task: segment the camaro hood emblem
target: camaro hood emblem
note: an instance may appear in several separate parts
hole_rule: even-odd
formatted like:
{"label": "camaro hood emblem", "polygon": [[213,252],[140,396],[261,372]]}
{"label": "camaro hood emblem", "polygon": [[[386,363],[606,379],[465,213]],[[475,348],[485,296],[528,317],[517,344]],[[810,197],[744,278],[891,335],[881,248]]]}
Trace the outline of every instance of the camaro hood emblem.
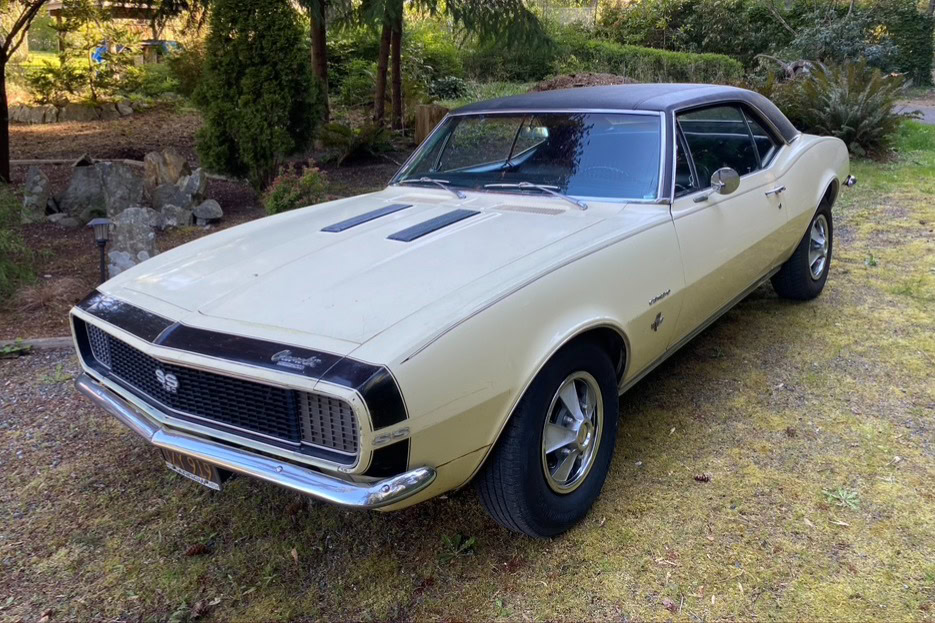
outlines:
{"label": "camaro hood emblem", "polygon": [[276,353],[271,357],[271,361],[280,366],[298,370],[304,370],[308,367],[314,368],[321,363],[321,359],[315,356],[304,358],[293,355],[291,350],[284,350]]}

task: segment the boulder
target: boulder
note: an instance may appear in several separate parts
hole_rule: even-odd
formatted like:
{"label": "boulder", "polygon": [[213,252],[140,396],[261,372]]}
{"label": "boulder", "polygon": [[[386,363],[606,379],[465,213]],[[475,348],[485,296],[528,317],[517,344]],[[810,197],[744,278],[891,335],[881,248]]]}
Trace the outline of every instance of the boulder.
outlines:
{"label": "boulder", "polygon": [[72,229],[76,229],[82,226],[82,222],[76,218],[62,215],[64,216],[58,220],[56,224],[63,228]]}
{"label": "boulder", "polygon": [[50,223],[54,224],[58,224],[62,219],[68,218],[66,214],[62,213],[53,213],[48,215],[47,219]]}
{"label": "boulder", "polygon": [[120,213],[131,206],[141,204],[143,196],[143,180],[135,175],[134,171],[127,165],[123,163],[116,163],[102,162],[94,165],[100,173],[105,199],[107,217],[113,219]]}
{"label": "boulder", "polygon": [[152,205],[156,210],[161,211],[165,206],[170,205],[176,206],[185,209],[190,209],[194,202],[192,196],[185,193],[175,184],[165,183],[155,188],[151,194]]}
{"label": "boulder", "polygon": [[111,105],[106,105],[98,108],[98,118],[101,120],[108,121],[120,118],[121,116],[115,107]]}
{"label": "boulder", "polygon": [[212,199],[209,199],[204,201],[193,210],[193,214],[196,220],[196,225],[206,225],[219,220],[223,217],[223,211],[218,202]]}
{"label": "boulder", "polygon": [[193,215],[191,210],[170,204],[163,206],[161,212],[165,220],[165,227],[185,227],[192,225]]}
{"label": "boulder", "polygon": [[128,269],[133,267],[136,263],[129,253],[124,251],[115,251],[113,250],[108,253],[109,262],[108,269],[108,277],[112,278]]}
{"label": "boulder", "polygon": [[25,106],[21,105],[15,105],[10,107],[9,112],[9,121],[13,123],[18,123],[22,122],[22,117],[24,113]]}
{"label": "boulder", "polygon": [[96,166],[75,166],[68,188],[58,201],[60,210],[84,223],[96,216],[103,216],[107,214],[107,202],[99,170]]}
{"label": "boulder", "polygon": [[163,151],[163,155],[165,162],[165,175],[160,183],[177,183],[182,176],[191,174],[191,170],[185,158],[174,149],[170,148]]}
{"label": "boulder", "polygon": [[162,153],[154,151],[147,153],[144,157],[144,174],[143,179],[145,188],[147,193],[151,194],[155,188],[163,183],[161,171],[165,169],[165,159]]}
{"label": "boulder", "polygon": [[177,185],[182,191],[185,194],[192,197],[193,202],[198,203],[203,199],[207,184],[207,176],[202,168],[197,168],[189,175],[184,175],[178,180]]}
{"label": "boulder", "polygon": [[[157,254],[155,243],[155,231],[157,227],[163,227],[165,221],[161,214],[150,208],[140,207],[131,207],[118,214],[113,221],[114,225],[111,243],[111,255],[112,263],[118,263],[118,272],[127,269],[126,263],[113,262],[114,258],[114,252],[121,252],[127,254],[118,256],[122,260],[129,260],[134,265]],[[111,277],[116,273],[111,272]]]}
{"label": "boulder", "polygon": [[49,178],[37,167],[31,166],[27,171],[24,189],[24,196],[20,219],[22,224],[32,224],[46,222],[46,209],[51,195]]}
{"label": "boulder", "polygon": [[93,106],[76,103],[68,103],[58,112],[58,121],[67,121],[82,122],[97,121],[99,118],[99,109]]}
{"label": "boulder", "polygon": [[118,112],[120,116],[128,116],[133,114],[134,110],[128,102],[124,101],[118,101],[115,106],[116,111]]}

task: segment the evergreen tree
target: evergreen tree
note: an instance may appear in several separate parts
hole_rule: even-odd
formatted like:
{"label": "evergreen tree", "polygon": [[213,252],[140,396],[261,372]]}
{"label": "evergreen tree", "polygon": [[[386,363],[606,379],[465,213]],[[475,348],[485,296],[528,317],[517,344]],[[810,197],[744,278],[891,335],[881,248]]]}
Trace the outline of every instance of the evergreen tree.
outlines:
{"label": "evergreen tree", "polygon": [[211,3],[210,30],[207,38],[205,75],[195,94],[195,102],[203,111],[204,125],[198,136],[198,151],[203,164],[211,170],[247,179],[256,190],[264,189],[275,176],[284,157],[307,147],[320,119],[318,87],[310,68],[310,51],[295,9],[289,0],[215,0]]}

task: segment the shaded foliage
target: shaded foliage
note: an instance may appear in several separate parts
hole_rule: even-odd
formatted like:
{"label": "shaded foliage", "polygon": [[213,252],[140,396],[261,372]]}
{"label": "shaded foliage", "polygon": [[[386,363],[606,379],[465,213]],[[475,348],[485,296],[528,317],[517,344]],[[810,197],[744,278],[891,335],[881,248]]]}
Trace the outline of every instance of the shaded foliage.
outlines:
{"label": "shaded foliage", "polygon": [[284,170],[273,181],[262,196],[262,204],[267,214],[271,215],[299,208],[310,206],[320,202],[325,199],[326,184],[324,175],[316,168],[305,168],[300,175],[290,169]]}
{"label": "shaded foliage", "polygon": [[275,175],[283,158],[289,154],[305,148],[311,139],[320,117],[316,85],[309,71],[309,48],[294,9],[288,0],[215,0],[212,4],[203,80],[195,92],[194,100],[202,110],[205,124],[198,136],[198,149],[202,162],[211,170],[246,178],[256,190],[265,188]]}

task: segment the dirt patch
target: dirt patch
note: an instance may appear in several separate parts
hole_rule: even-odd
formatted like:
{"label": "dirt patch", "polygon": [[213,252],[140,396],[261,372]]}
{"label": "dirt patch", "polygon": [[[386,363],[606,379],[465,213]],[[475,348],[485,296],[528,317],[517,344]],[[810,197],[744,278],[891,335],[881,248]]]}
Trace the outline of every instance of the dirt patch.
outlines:
{"label": "dirt patch", "polygon": [[578,74],[562,75],[547,79],[538,83],[533,87],[532,91],[549,91],[554,90],[584,87],[629,84],[635,83],[636,81],[627,77],[608,73],[593,73],[587,72]]}

